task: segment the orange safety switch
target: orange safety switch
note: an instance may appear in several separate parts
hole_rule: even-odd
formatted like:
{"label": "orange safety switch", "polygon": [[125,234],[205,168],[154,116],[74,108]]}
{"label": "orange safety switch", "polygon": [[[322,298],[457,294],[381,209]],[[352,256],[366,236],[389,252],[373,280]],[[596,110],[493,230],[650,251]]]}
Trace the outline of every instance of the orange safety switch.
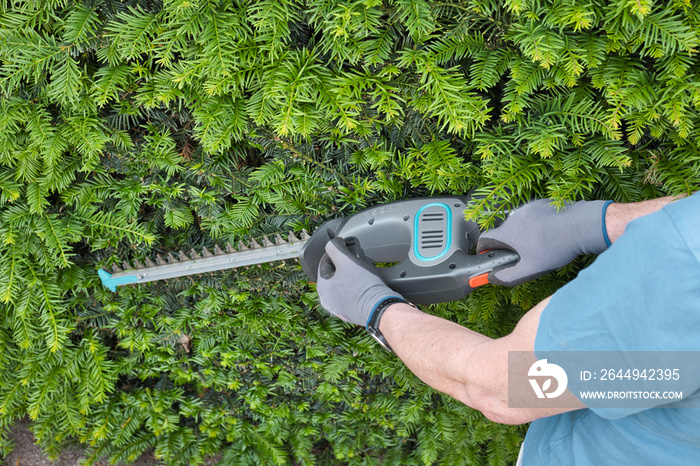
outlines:
{"label": "orange safety switch", "polygon": [[488,272],[486,273],[481,274],[471,277],[469,280],[469,285],[471,288],[475,288],[479,286],[484,285],[489,283],[488,278]]}

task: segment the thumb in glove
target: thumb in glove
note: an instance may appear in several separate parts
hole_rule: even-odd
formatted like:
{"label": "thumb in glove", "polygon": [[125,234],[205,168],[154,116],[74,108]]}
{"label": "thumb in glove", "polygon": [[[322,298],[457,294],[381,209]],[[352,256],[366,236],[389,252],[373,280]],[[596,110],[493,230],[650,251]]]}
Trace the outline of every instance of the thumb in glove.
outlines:
{"label": "thumb in glove", "polygon": [[348,250],[343,239],[339,237],[335,237],[326,244],[326,252],[319,263],[317,289],[322,307],[332,314],[346,321],[359,325],[366,326],[372,313],[380,303],[390,298],[402,298],[402,296],[389,288],[379,274],[378,269],[367,261],[359,258]]}

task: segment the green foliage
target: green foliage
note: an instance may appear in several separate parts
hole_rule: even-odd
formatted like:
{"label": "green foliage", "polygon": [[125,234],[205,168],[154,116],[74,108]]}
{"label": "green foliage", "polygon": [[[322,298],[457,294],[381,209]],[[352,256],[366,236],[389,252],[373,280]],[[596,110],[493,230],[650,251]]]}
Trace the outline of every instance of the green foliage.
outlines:
{"label": "green foliage", "polygon": [[[207,455],[223,453],[223,464],[507,464],[514,461],[525,428],[494,425],[478,413],[424,386],[396,359],[382,352],[364,332],[327,317],[298,267],[276,264],[125,288],[114,295],[101,288],[94,269],[167,252],[313,226],[381,202],[422,195],[476,193],[465,214],[487,227],[503,209],[534,197],[551,197],[558,206],[572,199],[607,198],[625,202],[695,190],[700,182],[699,4],[690,0],[661,2],[504,0],[207,1],[197,0],[94,0],[87,2],[13,0],[0,5],[0,312],[0,452],[12,448],[4,434],[15,418],[30,415],[37,440],[54,455],[70,440],[89,446],[92,460],[131,461],[149,447],[167,464],[199,464]],[[559,272],[513,289],[483,288],[459,302],[426,308],[494,338],[508,333],[525,311],[574,275],[582,261]]]}

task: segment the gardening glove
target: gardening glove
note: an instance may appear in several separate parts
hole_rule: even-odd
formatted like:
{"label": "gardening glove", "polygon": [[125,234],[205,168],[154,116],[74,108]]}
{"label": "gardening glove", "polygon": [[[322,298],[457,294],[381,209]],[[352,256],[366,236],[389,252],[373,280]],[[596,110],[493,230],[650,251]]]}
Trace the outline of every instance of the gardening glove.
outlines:
{"label": "gardening glove", "polygon": [[334,315],[346,321],[366,327],[373,311],[385,300],[391,298],[403,299],[401,295],[395,292],[388,287],[380,276],[376,267],[365,260],[357,257],[348,250],[343,239],[338,236],[327,243],[325,248],[326,252],[319,263],[317,289],[322,307]]}
{"label": "gardening glove", "polygon": [[583,201],[567,204],[560,210],[550,204],[550,199],[541,199],[529,203],[513,211],[501,226],[483,233],[477,243],[477,253],[492,249],[507,249],[515,252],[521,257],[515,266],[495,268],[489,275],[489,282],[497,285],[514,286],[532,280],[567,264],[581,254],[598,254],[606,250],[610,244],[608,239],[604,221],[606,208],[612,201]]}

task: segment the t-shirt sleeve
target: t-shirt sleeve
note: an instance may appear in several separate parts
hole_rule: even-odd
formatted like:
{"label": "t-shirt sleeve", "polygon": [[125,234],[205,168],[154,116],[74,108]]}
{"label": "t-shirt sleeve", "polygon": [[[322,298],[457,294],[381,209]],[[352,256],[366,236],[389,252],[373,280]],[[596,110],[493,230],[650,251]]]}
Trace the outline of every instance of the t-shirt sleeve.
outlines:
{"label": "t-shirt sleeve", "polygon": [[[579,273],[578,277],[556,292],[541,315],[535,343],[535,351],[538,358],[543,358],[543,352],[561,351],[630,352],[689,352],[700,351],[700,260],[700,196],[694,195],[670,205],[661,210],[630,222],[624,234],[590,266]],[[603,417],[618,418],[653,406],[641,408],[602,408],[596,412]],[[696,373],[681,374],[684,388],[692,393],[700,389],[700,374]],[[698,357],[690,353],[676,357]],[[669,401],[659,400],[658,406]]]}

